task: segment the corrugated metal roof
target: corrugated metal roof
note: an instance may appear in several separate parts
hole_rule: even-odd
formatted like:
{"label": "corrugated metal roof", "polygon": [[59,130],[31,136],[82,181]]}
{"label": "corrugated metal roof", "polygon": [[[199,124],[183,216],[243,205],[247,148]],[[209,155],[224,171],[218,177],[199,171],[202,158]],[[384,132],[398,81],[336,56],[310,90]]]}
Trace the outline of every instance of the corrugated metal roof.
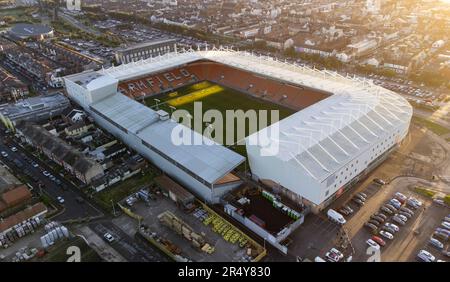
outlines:
{"label": "corrugated metal roof", "polygon": [[[171,120],[160,120],[158,114],[153,110],[123,95],[118,93],[102,100],[91,105],[91,109],[99,113],[105,118],[117,126],[137,136],[155,151],[176,162],[186,170],[194,174],[211,185],[243,162],[245,158],[231,150],[217,143],[214,143],[202,135]],[[171,139],[173,130],[179,125],[187,130],[183,131],[189,134],[186,137],[189,142],[179,145]],[[202,140],[201,145],[189,145],[194,143],[195,138]]]}

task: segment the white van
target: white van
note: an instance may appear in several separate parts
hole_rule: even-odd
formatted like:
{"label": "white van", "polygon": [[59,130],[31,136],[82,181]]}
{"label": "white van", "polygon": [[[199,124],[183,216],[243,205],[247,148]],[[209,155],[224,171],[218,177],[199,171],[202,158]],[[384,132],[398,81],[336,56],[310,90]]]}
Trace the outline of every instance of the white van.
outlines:
{"label": "white van", "polygon": [[332,209],[329,209],[327,213],[329,219],[337,223],[342,225],[346,223],[346,222],[345,218],[341,214],[336,211]]}

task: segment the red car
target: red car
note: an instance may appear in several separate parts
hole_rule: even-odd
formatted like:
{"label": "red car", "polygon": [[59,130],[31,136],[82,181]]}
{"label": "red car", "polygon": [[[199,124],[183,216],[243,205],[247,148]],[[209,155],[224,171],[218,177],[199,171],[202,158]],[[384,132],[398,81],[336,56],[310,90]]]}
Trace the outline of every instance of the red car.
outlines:
{"label": "red car", "polygon": [[386,243],[383,239],[377,236],[372,236],[372,240],[379,244],[380,246],[384,246]]}

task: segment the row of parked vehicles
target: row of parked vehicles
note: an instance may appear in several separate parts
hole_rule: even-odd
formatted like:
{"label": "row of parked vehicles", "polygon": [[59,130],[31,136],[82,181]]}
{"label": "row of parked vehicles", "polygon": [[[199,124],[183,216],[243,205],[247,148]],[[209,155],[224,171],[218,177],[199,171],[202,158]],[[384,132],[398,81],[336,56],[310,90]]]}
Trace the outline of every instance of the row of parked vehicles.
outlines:
{"label": "row of parked vehicles", "polygon": [[[437,227],[432,235],[428,241],[428,244],[436,249],[442,253],[445,257],[450,257],[450,252],[447,247],[445,250],[445,246],[449,239],[450,233],[450,214],[444,218],[439,227]],[[425,262],[443,262],[443,260],[436,259],[435,255],[433,255],[430,251],[424,250],[420,250],[417,256],[417,260]]]}
{"label": "row of parked vehicles", "polygon": [[[385,240],[393,240],[396,233],[400,231],[400,227],[405,225],[409,219],[411,219],[414,215],[414,211],[422,206],[422,202],[412,197],[408,198],[403,194],[397,191],[392,199],[380,207],[379,211],[371,215],[369,220],[365,223],[365,227],[371,230],[374,235],[365,242],[370,246],[379,249],[386,244]],[[388,217],[391,217],[392,222],[388,222]]]}

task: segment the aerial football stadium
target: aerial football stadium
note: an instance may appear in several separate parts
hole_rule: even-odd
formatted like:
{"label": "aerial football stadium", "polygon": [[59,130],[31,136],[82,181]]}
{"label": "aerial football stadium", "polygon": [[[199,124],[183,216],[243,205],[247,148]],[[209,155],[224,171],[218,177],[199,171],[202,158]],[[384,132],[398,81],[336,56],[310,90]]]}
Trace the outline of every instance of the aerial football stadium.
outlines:
{"label": "aerial football stadium", "polygon": [[[240,176],[244,169],[255,181],[269,181],[279,186],[285,194],[294,201],[313,207],[316,211],[324,208],[353,184],[379,164],[400,144],[407,134],[412,116],[412,108],[406,100],[396,93],[375,85],[370,81],[352,77],[345,77],[334,72],[322,71],[280,61],[274,58],[223,48],[215,49],[177,51],[154,58],[101,70],[85,72],[65,77],[65,87],[70,98],[90,113],[99,125],[145,157],[162,170],[208,203],[218,203],[223,195],[241,185],[243,181]],[[200,144],[173,144],[172,135],[174,129],[181,124],[170,116],[173,111],[181,109],[193,114],[195,102],[202,102],[203,111],[214,109],[223,112],[230,110],[278,110],[280,120],[268,123],[266,127],[245,131],[245,140],[236,140],[233,145],[216,142],[204,142]],[[210,141],[203,133],[208,124],[204,123],[198,128],[185,127],[190,137]],[[224,135],[235,133],[224,130]]]}

